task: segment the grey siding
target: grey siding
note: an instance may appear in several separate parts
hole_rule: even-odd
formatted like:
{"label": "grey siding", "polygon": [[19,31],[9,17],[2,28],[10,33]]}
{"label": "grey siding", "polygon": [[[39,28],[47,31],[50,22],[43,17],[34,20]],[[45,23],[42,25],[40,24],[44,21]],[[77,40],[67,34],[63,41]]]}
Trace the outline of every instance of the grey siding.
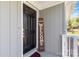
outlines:
{"label": "grey siding", "polygon": [[48,8],[44,10],[41,10],[40,13],[40,17],[43,17],[44,19],[45,25],[44,29],[45,27],[45,51],[55,54],[61,56],[62,54],[62,42],[61,35],[65,33],[65,16],[64,3],[57,5],[53,7]]}
{"label": "grey siding", "polygon": [[12,57],[10,56],[14,57],[21,56],[21,31],[22,33],[21,28],[21,24],[20,26],[21,22],[21,13],[20,15],[21,11],[21,2],[0,2],[0,57],[10,57],[8,56]]}

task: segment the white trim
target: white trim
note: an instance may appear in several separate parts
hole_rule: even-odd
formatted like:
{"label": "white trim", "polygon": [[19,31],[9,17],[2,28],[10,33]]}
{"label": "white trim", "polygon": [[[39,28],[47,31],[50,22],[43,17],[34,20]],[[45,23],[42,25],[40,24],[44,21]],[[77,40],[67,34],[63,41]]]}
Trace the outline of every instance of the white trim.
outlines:
{"label": "white trim", "polygon": [[23,57],[23,2],[21,2],[21,25],[22,29],[21,27],[22,32],[21,33],[22,37],[21,42],[21,57]]}
{"label": "white trim", "polygon": [[[21,56],[24,57],[30,56],[32,54],[36,51],[37,51],[38,45],[38,22],[39,14],[39,10],[38,10],[33,6],[27,2],[21,2],[21,24],[22,30],[22,34],[21,47]],[[28,6],[35,10],[36,10],[37,15],[36,18],[37,19],[36,24],[37,24],[36,31],[37,31],[36,34],[36,48],[35,48],[27,53],[23,55],[23,3]]]}
{"label": "white trim", "polygon": [[62,34],[67,34],[67,22],[66,11],[66,3],[64,1],[64,15],[65,19],[64,17],[65,24],[64,22],[65,26],[65,33]]}
{"label": "white trim", "polygon": [[32,55],[33,53],[37,51],[37,49],[35,48],[30,51],[24,54],[23,57],[28,57]]}
{"label": "white trim", "polygon": [[66,12],[66,5],[64,1],[64,16],[65,16],[63,20],[64,20],[64,25],[65,23],[64,30],[65,32],[61,34],[63,34],[62,37],[62,57],[65,57],[64,53],[65,55],[64,50],[64,37],[66,36],[63,36],[67,34],[67,23]]}
{"label": "white trim", "polygon": [[37,27],[36,31],[37,29],[36,36],[36,41],[37,39],[36,43],[36,47],[38,50],[38,24],[39,14],[39,10],[37,10],[37,19],[36,24],[37,22],[37,26],[36,29]]}

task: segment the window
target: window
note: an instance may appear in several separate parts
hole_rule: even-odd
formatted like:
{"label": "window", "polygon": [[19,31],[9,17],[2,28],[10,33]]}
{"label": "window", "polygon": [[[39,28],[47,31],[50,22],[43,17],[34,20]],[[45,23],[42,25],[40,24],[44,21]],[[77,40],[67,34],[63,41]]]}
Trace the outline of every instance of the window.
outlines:
{"label": "window", "polygon": [[36,47],[36,11],[29,7],[24,4],[23,5],[23,54],[24,54],[29,51]]}

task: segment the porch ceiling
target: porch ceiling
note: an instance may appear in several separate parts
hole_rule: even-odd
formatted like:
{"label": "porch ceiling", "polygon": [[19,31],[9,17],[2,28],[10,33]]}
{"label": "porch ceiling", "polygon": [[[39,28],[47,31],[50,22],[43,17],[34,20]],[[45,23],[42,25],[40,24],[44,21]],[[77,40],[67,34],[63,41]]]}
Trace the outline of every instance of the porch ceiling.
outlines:
{"label": "porch ceiling", "polygon": [[38,9],[41,10],[54,6],[63,2],[64,1],[27,1]]}

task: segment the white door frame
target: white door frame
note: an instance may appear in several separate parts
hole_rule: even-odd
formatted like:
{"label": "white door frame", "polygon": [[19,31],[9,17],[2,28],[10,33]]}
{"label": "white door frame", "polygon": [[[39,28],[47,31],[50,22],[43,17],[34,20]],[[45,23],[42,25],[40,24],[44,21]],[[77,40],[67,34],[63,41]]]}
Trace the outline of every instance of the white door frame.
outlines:
{"label": "white door frame", "polygon": [[[21,56],[24,57],[22,56],[26,57],[30,56],[32,54],[36,51],[37,51],[38,45],[38,22],[39,14],[39,10],[31,4],[29,2],[25,1],[26,2],[21,2],[21,22],[22,34],[21,47]],[[36,10],[36,48],[35,48],[23,55],[23,4],[24,4],[30,7],[35,10]]]}

